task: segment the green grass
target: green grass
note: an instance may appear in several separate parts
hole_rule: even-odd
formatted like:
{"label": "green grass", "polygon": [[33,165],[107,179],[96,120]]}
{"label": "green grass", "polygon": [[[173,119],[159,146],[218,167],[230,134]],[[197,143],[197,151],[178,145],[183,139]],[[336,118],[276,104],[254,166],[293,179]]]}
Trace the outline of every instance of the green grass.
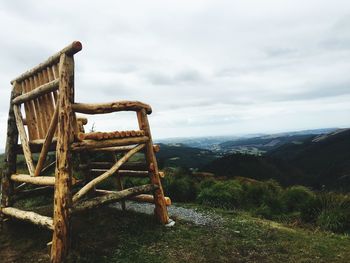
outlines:
{"label": "green grass", "polygon": [[[73,230],[72,251],[69,262],[347,262],[350,257],[350,238],[345,235],[341,235],[320,231],[310,230],[286,226],[275,222],[251,217],[247,213],[208,208],[195,205],[185,205],[221,215],[224,219],[222,223],[217,226],[197,226],[187,222],[178,220],[174,228],[166,228],[157,224],[151,216],[130,212],[124,212],[109,208],[91,211],[73,218]],[[0,235],[0,257],[3,262],[45,262],[48,258],[46,244],[50,239],[50,232],[22,222],[11,221],[5,223]]]}

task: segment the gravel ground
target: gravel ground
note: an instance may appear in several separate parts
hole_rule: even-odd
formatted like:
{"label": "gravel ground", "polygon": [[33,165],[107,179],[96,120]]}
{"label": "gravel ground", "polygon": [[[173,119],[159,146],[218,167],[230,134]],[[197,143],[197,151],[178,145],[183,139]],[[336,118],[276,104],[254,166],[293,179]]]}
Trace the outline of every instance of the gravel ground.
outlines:
{"label": "gravel ground", "polygon": [[[178,219],[188,221],[193,223],[197,225],[216,225],[220,224],[223,220],[223,218],[215,214],[201,211],[197,211],[197,209],[191,209],[182,207],[175,204],[168,207],[168,212],[170,217],[176,221]],[[153,214],[154,204],[142,203],[138,203],[130,201],[126,201],[126,209],[142,213],[149,214]],[[117,203],[111,206],[121,210],[121,204]]]}

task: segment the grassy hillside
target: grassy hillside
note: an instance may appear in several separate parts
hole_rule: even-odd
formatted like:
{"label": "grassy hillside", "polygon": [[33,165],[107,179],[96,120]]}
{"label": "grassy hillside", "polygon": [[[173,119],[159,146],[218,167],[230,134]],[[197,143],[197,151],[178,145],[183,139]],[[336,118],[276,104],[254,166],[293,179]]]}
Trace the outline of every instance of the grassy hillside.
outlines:
{"label": "grassy hillside", "polygon": [[260,180],[272,178],[278,181],[284,185],[300,184],[310,186],[319,189],[323,188],[350,191],[350,130],[344,130],[344,131],[318,138],[313,137],[306,139],[300,143],[287,143],[263,156],[259,156],[236,154],[227,155],[204,166],[202,170],[212,172],[219,176],[223,176],[232,177],[237,176],[248,177]]}
{"label": "grassy hillside", "polygon": [[198,168],[203,166],[207,164],[213,160],[217,158],[216,154],[208,150],[196,148],[189,147],[182,144],[160,144],[161,150],[157,153],[157,157],[160,167],[173,167],[194,168]]}
{"label": "grassy hillside", "polygon": [[[350,238],[346,236],[308,230],[279,224],[271,221],[253,218],[246,214],[239,212],[216,210],[209,210],[223,217],[223,222],[215,226],[197,226],[184,221],[178,220],[176,226],[169,229],[156,224],[151,216],[129,212],[124,213],[109,207],[76,217],[73,228],[74,232],[73,249],[69,262],[283,262],[347,262],[349,256]],[[18,222],[5,223],[0,236],[0,257],[4,263],[11,262],[46,262],[48,258],[46,244],[49,240],[49,233],[34,226]],[[207,208],[201,208],[208,212]]]}

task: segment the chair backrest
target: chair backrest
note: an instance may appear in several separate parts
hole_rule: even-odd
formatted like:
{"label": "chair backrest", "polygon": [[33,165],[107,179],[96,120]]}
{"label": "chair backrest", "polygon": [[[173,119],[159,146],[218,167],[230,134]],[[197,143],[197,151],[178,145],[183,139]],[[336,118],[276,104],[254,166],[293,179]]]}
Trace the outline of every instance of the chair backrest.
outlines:
{"label": "chair backrest", "polygon": [[[30,100],[24,102],[25,119],[26,121],[28,132],[28,136],[30,141],[40,139],[44,139],[47,133],[52,118],[53,118],[57,100],[58,94],[58,90],[54,90],[54,91],[47,93]],[[24,79],[19,83],[17,83],[16,91],[19,91],[22,95],[27,94],[32,91],[41,86],[49,83],[56,80],[58,81],[59,77],[58,65],[55,64],[42,70]]]}
{"label": "chair backrest", "polygon": [[25,124],[27,125],[28,137],[29,141],[32,141],[45,139],[55,112],[59,90],[60,74],[59,70],[60,56],[64,54],[72,56],[76,53],[81,50],[81,42],[73,42],[73,43],[52,56],[49,59],[23,74],[11,82],[19,96],[15,97],[13,101],[14,104],[24,104]]}

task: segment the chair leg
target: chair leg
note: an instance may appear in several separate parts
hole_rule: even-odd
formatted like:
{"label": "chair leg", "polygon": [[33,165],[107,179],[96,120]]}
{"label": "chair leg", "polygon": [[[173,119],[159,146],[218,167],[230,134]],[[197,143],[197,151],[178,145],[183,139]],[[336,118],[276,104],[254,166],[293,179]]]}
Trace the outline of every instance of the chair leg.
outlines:
{"label": "chair leg", "polygon": [[155,205],[155,215],[158,221],[163,224],[169,224],[169,218],[166,206],[163,189],[161,184],[157,162],[155,154],[153,148],[153,143],[149,124],[146,112],[145,110],[142,110],[137,113],[140,129],[144,130],[146,134],[149,138],[149,140],[146,144],[145,151],[146,162],[148,167],[148,169],[151,174],[151,180],[152,184],[155,184],[159,186],[159,188],[153,192],[154,199]]}
{"label": "chair leg", "polygon": [[[10,101],[10,106],[8,118],[7,134],[5,154],[4,167],[4,171],[1,180],[1,207],[7,207],[12,205],[13,186],[13,182],[10,180],[10,176],[16,172],[16,165],[17,155],[16,150],[18,138],[18,132],[16,124],[12,104]],[[11,101],[16,96],[16,92],[17,91],[13,90],[11,96]],[[0,209],[0,219],[1,221],[5,218]]]}

